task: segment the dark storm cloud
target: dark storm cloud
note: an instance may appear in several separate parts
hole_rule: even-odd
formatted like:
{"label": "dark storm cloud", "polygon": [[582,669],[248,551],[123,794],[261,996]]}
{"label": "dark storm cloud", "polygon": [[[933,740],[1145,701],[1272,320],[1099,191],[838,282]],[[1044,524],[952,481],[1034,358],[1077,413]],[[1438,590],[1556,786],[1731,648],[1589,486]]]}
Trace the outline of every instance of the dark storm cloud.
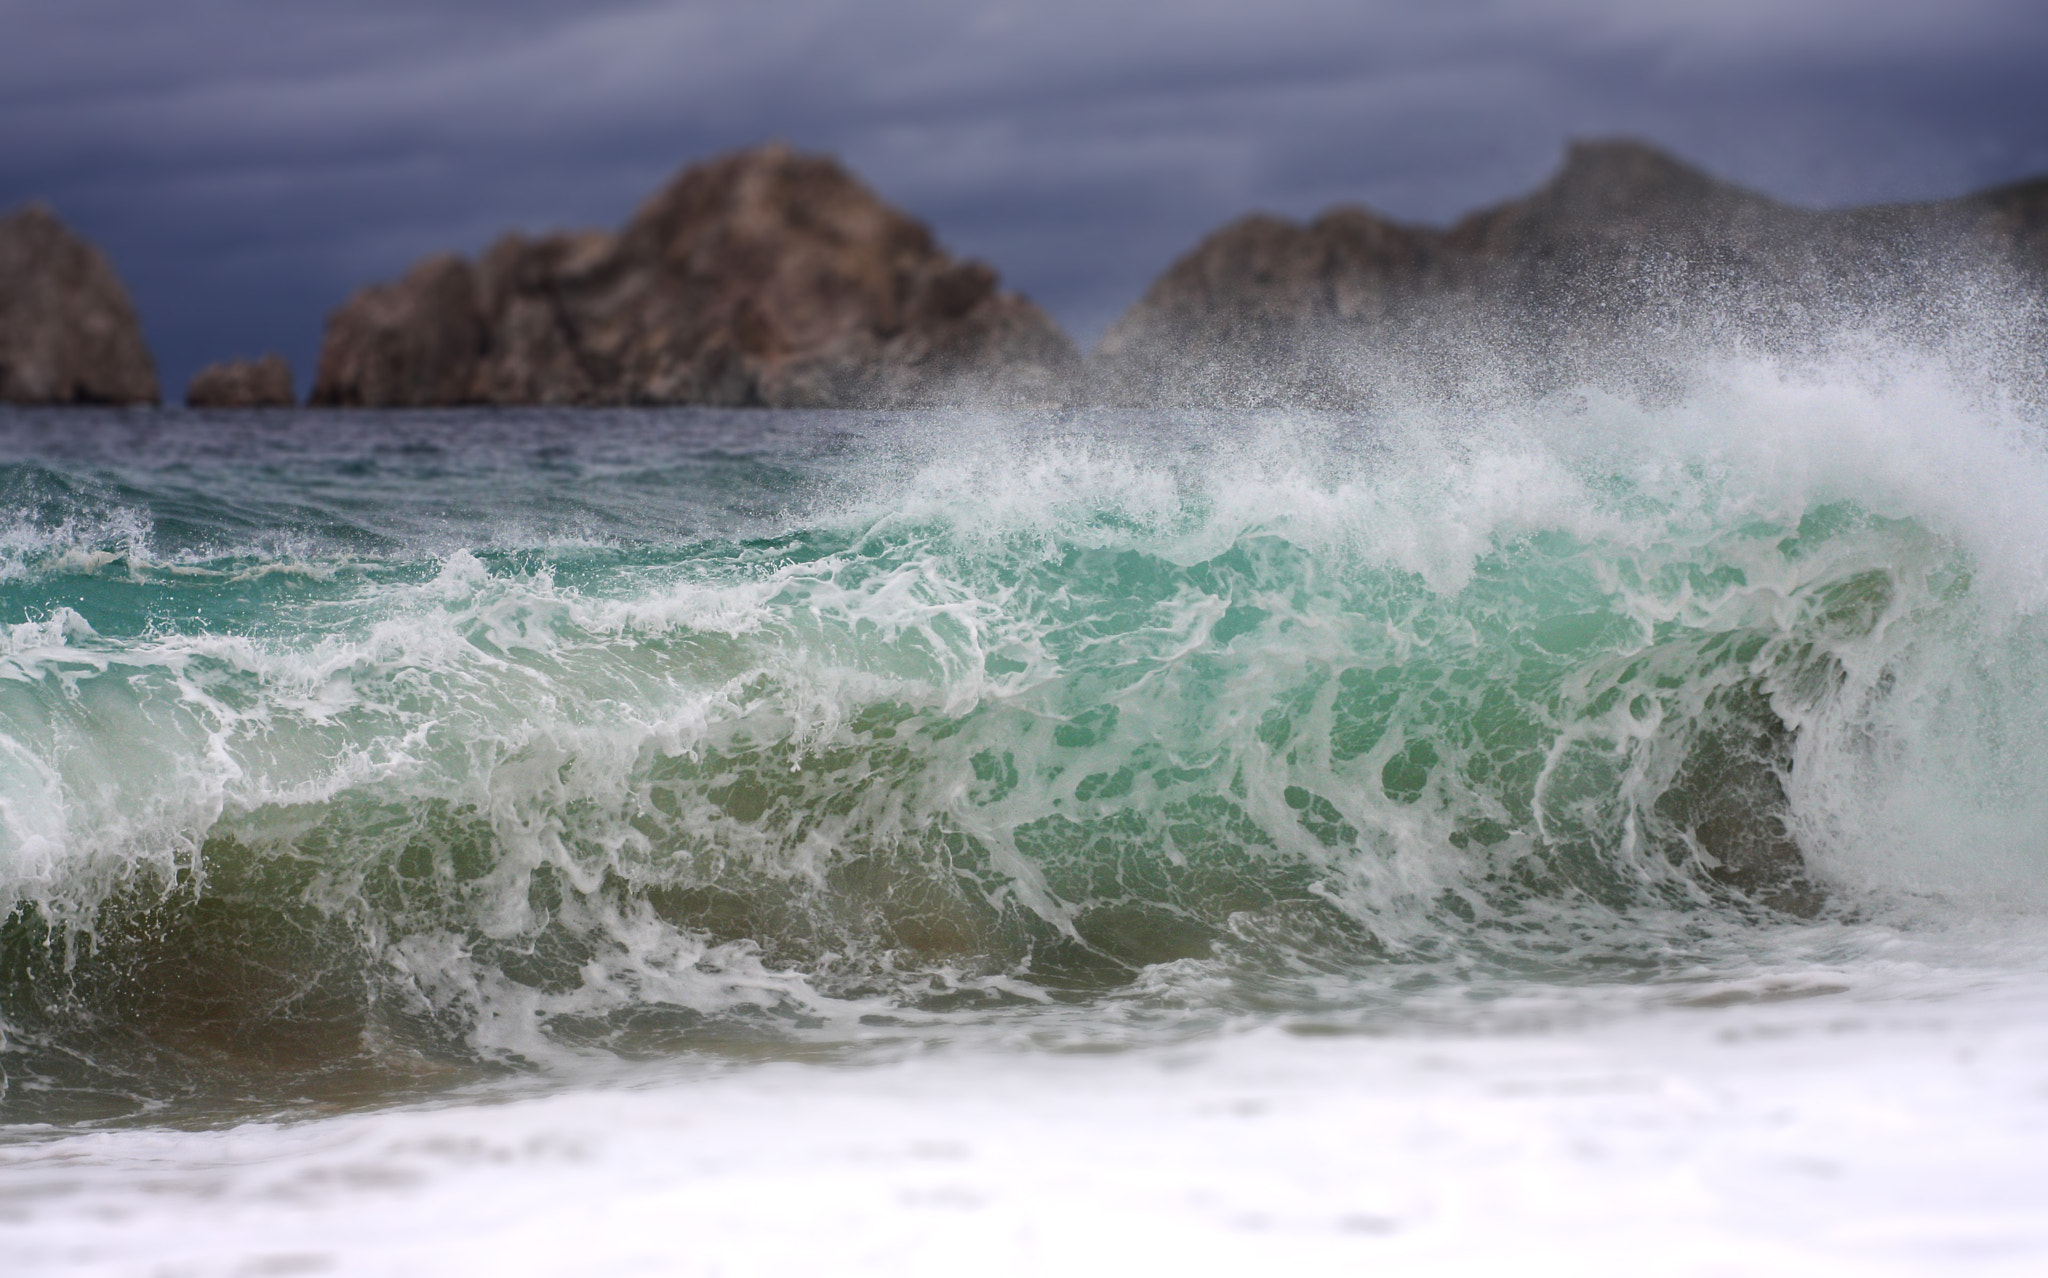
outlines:
{"label": "dark storm cloud", "polygon": [[1343,199],[1430,221],[1518,192],[1541,178],[1570,134],[1634,132],[1777,196],[1819,204],[1934,197],[2048,168],[2048,26],[2031,0],[1648,3],[1623,0],[1469,0],[1407,5],[1268,0],[1255,4],[784,0],[714,3],[361,0],[344,7],[248,0],[0,0],[0,205],[42,196],[113,254],[137,293],[173,391],[199,361],[276,347],[307,369],[323,313],[357,283],[390,275],[432,248],[476,249],[507,226],[612,225],[680,163],[773,136],[840,153],[887,197],[930,220],[953,248],[989,258],[1088,340],[1169,260],[1220,221],[1257,207],[1300,216]]}

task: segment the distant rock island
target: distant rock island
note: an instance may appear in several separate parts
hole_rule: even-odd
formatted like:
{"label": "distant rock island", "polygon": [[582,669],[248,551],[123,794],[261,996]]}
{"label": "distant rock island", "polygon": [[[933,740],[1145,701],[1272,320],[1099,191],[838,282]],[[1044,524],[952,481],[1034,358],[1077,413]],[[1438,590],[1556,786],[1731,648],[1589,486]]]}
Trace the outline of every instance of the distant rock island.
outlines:
{"label": "distant rock island", "polygon": [[[2048,383],[2048,177],[1939,202],[1821,211],[1793,207],[1717,179],[1639,141],[1573,142],[1560,169],[1535,192],[1438,228],[1402,224],[1355,205],[1331,209],[1307,224],[1249,215],[1216,231],[1159,277],[1084,362],[1062,330],[1030,300],[1001,289],[994,268],[948,255],[923,224],[885,203],[834,160],[771,144],[683,169],[619,230],[504,236],[475,261],[443,254],[421,261],[398,280],[361,289],[329,317],[310,402],[356,407],[681,404],[788,407],[1039,406],[1081,402],[1141,406],[1353,408],[1432,386],[1486,383],[1533,391],[1607,380],[1655,393],[1661,377],[1716,346],[1798,355],[1850,331],[1955,341],[1993,321]],[[107,260],[38,204],[0,219],[0,402],[154,404],[159,384],[131,301]],[[207,409],[291,404],[291,370],[273,356],[210,366],[192,379],[186,402]]]}
{"label": "distant rock island", "polygon": [[155,367],[129,294],[104,255],[64,226],[45,205],[32,204],[0,219],[0,403],[156,404],[159,390]]}
{"label": "distant rock island", "polygon": [[1263,214],[1231,222],[1172,265],[1113,326],[1091,358],[1090,398],[1135,405],[1359,405],[1380,389],[1468,375],[1489,356],[1496,370],[1521,386],[1566,384],[1594,374],[1653,375],[1660,356],[1682,361],[1718,340],[1787,352],[1860,324],[1950,325],[1971,308],[2039,296],[2048,276],[2048,178],[1941,202],[1826,211],[1798,209],[1714,178],[1642,142],[1576,141],[1555,176],[1528,197],[1470,214],[1447,229],[1404,225],[1355,206],[1332,208],[1305,226]]}
{"label": "distant rock island", "polygon": [[398,281],[361,290],[330,317],[311,398],[315,404],[351,406],[691,404],[811,407],[1048,403],[1064,397],[1080,359],[1068,337],[1031,301],[1001,290],[993,268],[946,255],[924,225],[883,202],[835,161],[771,145],[691,166],[650,199],[616,236],[594,231],[502,239],[474,263],[449,255],[427,258]]}

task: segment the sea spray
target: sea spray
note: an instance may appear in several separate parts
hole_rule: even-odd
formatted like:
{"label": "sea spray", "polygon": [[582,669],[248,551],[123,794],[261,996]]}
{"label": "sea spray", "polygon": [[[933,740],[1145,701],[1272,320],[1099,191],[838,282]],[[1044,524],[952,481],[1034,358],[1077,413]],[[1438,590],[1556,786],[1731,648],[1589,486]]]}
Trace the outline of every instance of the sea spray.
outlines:
{"label": "sea spray", "polygon": [[1802,373],[1740,363],[1707,368],[1690,394],[1656,406],[1590,394],[1353,418],[1085,415],[1045,420],[782,415],[750,446],[725,414],[631,414],[602,419],[327,418],[211,449],[179,435],[142,446],[119,420],[13,470],[0,672],[0,880],[15,903],[0,948],[9,1102],[108,1113],[177,1094],[270,1094],[354,1070],[513,1068],[682,1051],[809,1050],[892,1030],[954,1035],[1056,1015],[1083,1034],[1411,1006],[1465,992],[1750,972],[1769,946],[1947,907],[2033,902],[2048,881],[2040,818],[2048,465],[2020,414],[1924,365]]}

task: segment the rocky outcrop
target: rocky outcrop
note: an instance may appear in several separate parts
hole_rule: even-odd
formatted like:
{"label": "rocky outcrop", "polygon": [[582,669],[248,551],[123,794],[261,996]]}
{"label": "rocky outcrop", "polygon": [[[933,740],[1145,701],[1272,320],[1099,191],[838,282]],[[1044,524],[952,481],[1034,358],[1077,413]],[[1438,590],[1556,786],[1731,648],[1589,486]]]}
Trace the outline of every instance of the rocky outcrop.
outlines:
{"label": "rocky outcrop", "polygon": [[979,262],[955,260],[937,246],[926,226],[884,203],[834,161],[772,145],[689,168],[647,202],[617,235],[591,232],[503,238],[474,263],[453,256],[428,259],[395,283],[362,289],[330,317],[311,401],[319,404],[381,406],[686,403],[791,407],[1048,402],[1062,398],[1079,357],[1054,322],[1028,300],[999,289],[996,272]]}
{"label": "rocky outcrop", "polygon": [[1796,208],[1713,178],[1639,142],[1575,142],[1556,176],[1529,197],[1471,214],[1448,229],[1402,225],[1355,206],[1332,209],[1305,226],[1262,215],[1229,224],[1173,265],[1109,331],[1090,361],[1096,396],[1135,404],[1362,404],[1385,389],[1488,374],[1538,386],[1608,374],[1640,384],[1706,342],[1737,342],[1777,349],[1809,345],[1846,326],[1940,321],[1945,310],[1929,300],[2048,276],[2048,183],[2025,184],[1945,203],[1823,212]]}
{"label": "rocky outcrop", "polygon": [[478,307],[475,271],[468,261],[453,255],[437,255],[417,264],[400,281],[363,288],[329,317],[310,399],[311,404],[383,407],[446,406],[478,401],[472,389],[478,363],[486,352],[486,325]]}
{"label": "rocky outcrop", "polygon": [[130,297],[106,257],[63,225],[47,207],[34,203],[0,220],[0,403],[156,403],[159,393],[155,368]]}
{"label": "rocky outcrop", "polygon": [[256,360],[239,359],[208,365],[193,376],[187,388],[185,400],[187,407],[213,409],[239,409],[293,407],[296,402],[290,365],[279,355],[267,354]]}
{"label": "rocky outcrop", "polygon": [[2048,280],[2048,177],[2039,177],[1991,189],[1942,204],[1920,206],[1917,212],[1922,219],[1962,224],[1975,239],[2010,260],[2016,269],[2033,281]]}

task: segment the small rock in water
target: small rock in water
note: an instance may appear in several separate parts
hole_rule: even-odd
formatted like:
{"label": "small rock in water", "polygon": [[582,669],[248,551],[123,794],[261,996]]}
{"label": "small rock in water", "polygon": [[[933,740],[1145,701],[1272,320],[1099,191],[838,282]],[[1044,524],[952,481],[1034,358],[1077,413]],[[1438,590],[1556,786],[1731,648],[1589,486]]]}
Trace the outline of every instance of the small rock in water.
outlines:
{"label": "small rock in water", "polygon": [[208,365],[192,378],[186,391],[185,402],[188,407],[218,409],[291,407],[296,403],[290,365],[279,355],[267,354],[256,360],[237,359]]}

